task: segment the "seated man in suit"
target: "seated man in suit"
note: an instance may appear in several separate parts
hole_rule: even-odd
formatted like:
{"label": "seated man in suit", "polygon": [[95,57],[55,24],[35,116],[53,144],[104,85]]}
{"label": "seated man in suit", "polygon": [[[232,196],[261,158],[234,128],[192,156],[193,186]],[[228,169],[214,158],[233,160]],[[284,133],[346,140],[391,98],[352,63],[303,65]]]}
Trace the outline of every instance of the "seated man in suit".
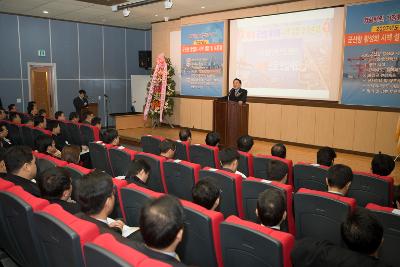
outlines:
{"label": "seated man in suit", "polygon": [[5,164],[7,171],[7,176],[2,178],[13,183],[18,186],[20,186],[26,191],[30,193],[35,196],[40,197],[40,193],[39,189],[34,181],[37,172],[36,161],[35,157],[33,156],[31,148],[24,146],[13,146],[8,149],[4,158]]}
{"label": "seated man in suit", "polygon": [[248,135],[246,135],[239,137],[239,139],[237,141],[237,146],[239,151],[246,152],[246,153],[249,152],[254,144],[254,141],[252,137]]}
{"label": "seated man in suit", "polygon": [[47,121],[45,117],[41,116],[35,116],[33,120],[34,122],[34,127],[37,127],[42,129],[46,129],[47,125]]}
{"label": "seated man in suit", "polygon": [[233,81],[233,87],[230,91],[228,96],[228,100],[237,102],[240,104],[242,104],[246,102],[247,100],[247,90],[241,88],[242,84],[241,80],[237,78],[236,77]]}
{"label": "seated man in suit", "polygon": [[83,112],[81,119],[81,123],[91,125],[92,120],[94,117],[94,113],[88,110],[87,110]]}
{"label": "seated man in suit", "polygon": [[262,225],[269,227],[276,230],[281,230],[281,225],[283,221],[285,221],[287,215],[286,208],[286,203],[284,195],[280,191],[276,189],[270,189],[266,190],[259,194],[257,202],[256,214],[260,221]]}
{"label": "seated man in suit", "polygon": [[331,166],[334,164],[334,161],[337,156],[335,151],[330,147],[323,147],[317,151],[317,164],[324,166],[330,167]]}
{"label": "seated man in suit", "polygon": [[164,157],[167,159],[173,159],[175,155],[176,147],[176,146],[175,142],[169,139],[166,139],[162,141],[159,146],[160,150],[160,156]]}
{"label": "seated man in suit", "polygon": [[150,171],[150,165],[143,159],[133,159],[130,164],[127,172],[125,178],[128,183],[133,183],[142,187],[147,188],[147,181],[149,177]]}
{"label": "seated man in suit", "polygon": [[15,104],[10,104],[8,107],[8,111],[9,113],[16,112],[17,112],[17,109]]}
{"label": "seated man in suit", "polygon": [[56,120],[61,121],[65,121],[66,119],[65,115],[63,111],[57,111],[54,116]]}
{"label": "seated man in suit", "polygon": [[220,141],[220,137],[219,133],[215,132],[211,132],[206,135],[205,143],[210,146],[218,147]]}
{"label": "seated man in suit", "polygon": [[107,174],[98,170],[96,170],[77,181],[77,202],[80,204],[82,213],[78,213],[77,216],[82,219],[86,220],[95,224],[99,227],[101,233],[109,233],[122,242],[124,242],[123,238],[131,235],[137,228],[133,229],[125,225],[125,223],[121,220],[114,220],[108,217],[114,209],[115,201],[115,195],[113,182],[111,177]]}
{"label": "seated man in suit", "polygon": [[48,200],[51,203],[59,204],[63,209],[73,214],[80,212],[80,205],[74,202],[71,202],[70,198],[73,190],[71,180],[71,175],[67,171],[60,167],[54,167],[47,170],[43,172],[38,180],[38,185],[41,193],[41,197]]}
{"label": "seated man in suit", "polygon": [[278,143],[279,144],[275,144],[271,149],[271,155],[277,157],[284,159],[286,158],[286,148],[284,144]]}
{"label": "seated man in suit", "polygon": [[180,141],[188,141],[190,146],[191,143],[192,137],[192,135],[190,129],[186,128],[182,128],[179,133],[179,137]]}
{"label": "seated man in suit", "polygon": [[58,150],[62,151],[64,147],[65,146],[69,144],[61,133],[61,130],[60,125],[58,121],[49,121],[47,124],[47,129],[52,132],[52,136],[55,142],[55,145]]}
{"label": "seated man in suit", "polygon": [[56,147],[55,140],[54,142],[53,138],[47,135],[38,135],[35,141],[35,146],[36,150],[40,153],[46,154],[56,158],[61,158],[61,151],[59,151]]}
{"label": "seated man in suit", "polygon": [[186,266],[180,262],[179,256],[175,252],[177,247],[182,240],[184,228],[184,219],[183,208],[178,199],[170,195],[165,195],[165,196],[152,200],[149,202],[142,208],[140,216],[140,231],[145,244],[138,250],[151,258],[162,261],[175,267],[182,267]]}
{"label": "seated man in suit", "polygon": [[120,139],[119,138],[119,134],[117,130],[115,129],[106,129],[108,130],[104,131],[101,137],[102,141],[107,144],[110,144],[114,146],[119,146]]}
{"label": "seated man in suit", "polygon": [[0,148],[0,178],[2,178],[6,176],[7,174],[7,172],[4,159],[5,159],[5,155],[7,151],[5,148],[1,147]]}
{"label": "seated man in suit", "polygon": [[237,170],[239,163],[240,155],[235,148],[225,148],[219,152],[219,159],[221,163],[222,169],[222,170],[241,175],[245,180],[246,176],[245,175]]}
{"label": "seated man in suit", "polygon": [[79,123],[79,117],[78,113],[74,112],[71,112],[69,115],[69,121],[73,123]]}
{"label": "seated man in suit", "polygon": [[8,147],[12,146],[12,142],[11,141],[8,137],[9,133],[7,127],[6,128],[6,123],[2,122],[0,122],[0,147],[8,148]]}
{"label": "seated man in suit", "polygon": [[267,162],[267,174],[268,180],[275,181],[286,184],[287,183],[288,167],[284,162],[277,160],[271,160]]}
{"label": "seated man in suit", "polygon": [[374,156],[371,163],[371,169],[372,173],[381,176],[388,176],[391,174],[395,167],[395,162],[392,157],[386,154],[383,154],[379,152],[379,154],[374,155]]}
{"label": "seated man in suit", "polygon": [[192,195],[193,201],[194,203],[203,207],[209,210],[218,210],[220,201],[220,189],[216,186],[211,177],[206,177],[197,182],[198,183],[193,187],[192,191]]}
{"label": "seated man in suit", "polygon": [[94,117],[91,122],[91,125],[98,128],[100,131],[102,127],[101,122],[101,118],[99,117]]}
{"label": "seated man in suit", "polygon": [[77,115],[78,114],[80,114],[82,109],[83,108],[88,106],[88,100],[86,95],[86,91],[81,89],[80,91],[79,89],[79,94],[75,99],[74,97],[73,103],[74,106],[76,110]]}
{"label": "seated man in suit", "polygon": [[328,176],[326,179],[326,183],[328,187],[328,192],[331,193],[343,196],[346,196],[349,189],[352,181],[353,179],[353,173],[350,167],[347,166],[342,164],[336,164],[329,168],[328,172]]}

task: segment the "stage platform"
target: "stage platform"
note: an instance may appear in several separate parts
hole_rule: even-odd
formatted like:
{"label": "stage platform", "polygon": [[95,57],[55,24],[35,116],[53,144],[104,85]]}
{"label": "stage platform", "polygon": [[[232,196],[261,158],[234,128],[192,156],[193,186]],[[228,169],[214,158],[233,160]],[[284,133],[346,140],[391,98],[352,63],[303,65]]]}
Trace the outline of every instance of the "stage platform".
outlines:
{"label": "stage platform", "polygon": [[[128,144],[138,146],[140,145],[140,138],[144,135],[149,134],[161,136],[175,140],[179,138],[179,132],[180,128],[172,128],[165,126],[166,127],[154,128],[140,128],[119,130],[120,140],[121,138],[121,144]],[[337,157],[334,163],[341,163],[350,166],[355,171],[370,172],[371,166],[371,157],[341,152],[337,152]],[[292,145],[285,144],[287,151],[287,158],[293,160],[293,164],[300,161],[305,162],[316,163],[316,158],[317,148],[306,147],[298,145]],[[271,147],[276,143],[264,141],[256,140],[251,151],[254,155],[259,154],[270,154]],[[205,139],[207,132],[205,131],[192,130],[192,143],[205,143]],[[400,184],[400,165],[396,162],[396,167],[392,175],[395,179],[395,184]]]}

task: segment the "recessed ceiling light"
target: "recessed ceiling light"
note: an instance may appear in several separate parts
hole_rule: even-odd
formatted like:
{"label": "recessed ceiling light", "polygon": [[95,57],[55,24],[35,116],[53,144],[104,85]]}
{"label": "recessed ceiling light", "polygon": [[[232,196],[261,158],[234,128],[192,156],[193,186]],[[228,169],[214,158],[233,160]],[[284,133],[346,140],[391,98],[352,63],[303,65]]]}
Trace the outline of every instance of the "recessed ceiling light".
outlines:
{"label": "recessed ceiling light", "polygon": [[155,14],[155,17],[158,17],[158,14]]}
{"label": "recessed ceiling light", "polygon": [[44,15],[45,14],[46,14],[50,13],[46,10],[43,10]]}
{"label": "recessed ceiling light", "polygon": [[205,6],[202,6],[201,9],[205,9]]}

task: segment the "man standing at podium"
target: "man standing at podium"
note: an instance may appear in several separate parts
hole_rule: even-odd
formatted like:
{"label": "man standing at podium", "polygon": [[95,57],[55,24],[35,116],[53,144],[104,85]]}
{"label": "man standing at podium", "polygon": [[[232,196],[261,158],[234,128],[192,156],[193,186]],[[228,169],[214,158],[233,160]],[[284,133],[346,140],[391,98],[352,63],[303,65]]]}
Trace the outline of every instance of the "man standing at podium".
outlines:
{"label": "man standing at podium", "polygon": [[88,100],[86,95],[86,91],[81,89],[80,91],[79,89],[79,96],[74,99],[73,102],[75,108],[77,113],[80,115],[81,113],[82,108],[87,107],[88,105]]}
{"label": "man standing at podium", "polygon": [[247,90],[241,88],[241,86],[242,84],[240,79],[236,78],[233,81],[233,87],[230,91],[228,97],[228,101],[234,101],[240,103],[238,104],[243,104],[247,99]]}

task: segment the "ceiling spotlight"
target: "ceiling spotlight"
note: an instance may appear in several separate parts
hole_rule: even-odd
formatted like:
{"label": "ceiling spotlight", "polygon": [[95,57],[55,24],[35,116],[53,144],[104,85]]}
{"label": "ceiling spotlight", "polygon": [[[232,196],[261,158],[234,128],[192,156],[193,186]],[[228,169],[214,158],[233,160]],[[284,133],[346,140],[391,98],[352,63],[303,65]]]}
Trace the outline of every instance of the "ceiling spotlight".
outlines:
{"label": "ceiling spotlight", "polygon": [[127,9],[129,8],[125,8],[124,10],[123,8],[123,15],[124,17],[128,17],[130,15],[131,11],[129,10]]}
{"label": "ceiling spotlight", "polygon": [[173,5],[173,1],[171,0],[165,0],[164,5],[165,9],[171,9]]}
{"label": "ceiling spotlight", "polygon": [[205,9],[205,6],[202,6],[201,9]]}
{"label": "ceiling spotlight", "polygon": [[44,15],[45,14],[46,14],[50,13],[46,10],[43,10]]}
{"label": "ceiling spotlight", "polygon": [[158,17],[158,14],[155,14],[155,17]]}

